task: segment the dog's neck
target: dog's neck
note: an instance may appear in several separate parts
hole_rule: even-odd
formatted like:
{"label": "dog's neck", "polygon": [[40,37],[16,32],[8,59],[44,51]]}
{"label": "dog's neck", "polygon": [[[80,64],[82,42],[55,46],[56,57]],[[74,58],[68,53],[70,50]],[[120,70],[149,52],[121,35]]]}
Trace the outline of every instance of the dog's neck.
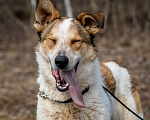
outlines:
{"label": "dog's neck", "polygon": [[[37,52],[36,52],[38,64],[39,64],[39,71],[40,73],[38,78],[37,80],[38,84],[39,82],[40,88],[39,90],[45,92],[49,97],[51,99],[55,101],[64,101],[70,99],[70,95],[69,91],[63,92],[58,91],[56,87],[56,81],[51,72],[51,67],[49,61],[45,59]],[[96,59],[90,62],[83,62],[79,63],[79,65],[77,71],[77,75],[81,90],[82,91],[88,86],[92,86],[94,84],[99,85],[97,84],[101,85],[102,81],[100,79],[101,73],[98,65],[99,63],[99,62],[97,58]],[[96,78],[93,80],[91,79]],[[98,74],[96,73],[99,72]]]}
{"label": "dog's neck", "polygon": [[[73,102],[72,98],[70,98],[67,100],[63,101],[59,101],[50,99],[50,98],[45,92],[41,91],[40,91],[38,95],[44,99],[49,99],[51,101],[61,103],[66,103],[64,104],[68,103]],[[90,86],[88,86],[82,91],[82,95],[86,94],[85,93],[89,91]]]}

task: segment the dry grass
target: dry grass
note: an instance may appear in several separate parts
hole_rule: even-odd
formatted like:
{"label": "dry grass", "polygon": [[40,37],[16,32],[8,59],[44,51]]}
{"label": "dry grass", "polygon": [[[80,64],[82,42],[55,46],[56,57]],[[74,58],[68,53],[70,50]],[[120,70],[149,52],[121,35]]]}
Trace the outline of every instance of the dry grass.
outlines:
{"label": "dry grass", "polygon": [[[33,41],[28,44],[29,41],[20,42],[14,41],[16,43],[12,43],[7,40],[7,43],[2,43],[5,41],[1,41],[0,49],[1,47],[5,48],[6,47],[6,49],[2,49],[0,52],[0,79],[0,120],[16,120],[35,119],[36,109],[36,95],[38,91],[38,87],[36,83],[37,69],[37,65],[35,61],[34,48],[35,43]],[[12,44],[12,46],[7,47],[8,44]]]}

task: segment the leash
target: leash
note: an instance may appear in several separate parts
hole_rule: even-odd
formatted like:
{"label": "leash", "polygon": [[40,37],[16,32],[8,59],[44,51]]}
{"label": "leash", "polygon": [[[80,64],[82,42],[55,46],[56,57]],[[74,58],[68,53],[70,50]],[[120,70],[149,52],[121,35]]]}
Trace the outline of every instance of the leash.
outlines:
{"label": "leash", "polygon": [[115,99],[122,105],[127,109],[133,114],[137,117],[142,120],[145,120],[142,118],[134,112],[122,102],[113,94],[105,87],[102,85],[103,89],[107,92]]}

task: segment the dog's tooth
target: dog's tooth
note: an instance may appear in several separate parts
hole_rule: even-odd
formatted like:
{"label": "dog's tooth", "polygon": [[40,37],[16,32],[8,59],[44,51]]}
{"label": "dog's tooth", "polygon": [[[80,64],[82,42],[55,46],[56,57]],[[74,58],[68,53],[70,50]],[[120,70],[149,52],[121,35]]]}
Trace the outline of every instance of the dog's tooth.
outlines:
{"label": "dog's tooth", "polygon": [[65,84],[65,88],[67,88],[69,85],[70,84]]}
{"label": "dog's tooth", "polygon": [[56,83],[58,84],[56,85],[60,87],[60,83]]}

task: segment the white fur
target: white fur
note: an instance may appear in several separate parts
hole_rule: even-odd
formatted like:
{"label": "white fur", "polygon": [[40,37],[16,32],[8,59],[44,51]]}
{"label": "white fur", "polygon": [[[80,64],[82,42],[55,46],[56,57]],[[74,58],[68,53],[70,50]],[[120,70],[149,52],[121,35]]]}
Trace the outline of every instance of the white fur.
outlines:
{"label": "white fur", "polygon": [[61,50],[65,50],[65,45],[65,44],[67,40],[69,29],[70,25],[72,24],[71,21],[72,20],[74,19],[71,18],[67,18],[69,19],[65,19],[59,26],[58,31],[57,33],[60,38],[59,41],[59,42],[64,45],[62,45],[64,48],[61,48]]}
{"label": "white fur", "polygon": [[[118,64],[117,64],[113,62],[108,62],[104,64],[109,67],[112,72],[113,75],[116,81],[116,88],[115,95],[123,102],[124,102],[125,105],[129,106],[131,110],[133,110],[136,114],[137,112],[137,110],[134,98],[133,98],[131,90],[130,77],[127,70],[124,68],[119,67]],[[112,117],[119,118],[119,120],[130,120],[130,119],[134,120],[138,120],[138,118],[126,109],[125,110],[124,114],[123,111],[123,106],[119,105],[121,104],[117,102],[117,101],[113,99],[114,101],[114,111],[113,115],[115,115]]]}
{"label": "white fur", "polygon": [[[137,120],[137,118],[128,111],[126,110],[115,100],[107,93],[103,89],[101,85],[104,84],[104,79],[100,70],[99,66],[99,62],[97,58],[95,60],[87,61],[82,60],[80,53],[76,52],[75,55],[72,50],[68,46],[69,29],[71,24],[71,19],[66,19],[59,25],[57,33],[56,32],[59,42],[53,51],[49,52],[47,56],[43,56],[41,55],[44,48],[41,46],[39,47],[39,51],[36,52],[37,60],[39,67],[39,73],[38,82],[40,86],[40,91],[44,91],[49,97],[49,99],[44,99],[38,96],[37,119],[40,120]],[[84,90],[89,84],[90,86],[89,91],[83,95],[84,102],[85,104],[85,108],[81,108],[74,103],[73,102],[65,104],[61,103],[55,102],[55,100],[60,101],[64,101],[69,99],[70,95],[69,91],[63,92],[58,91],[56,87],[56,81],[51,72],[51,66],[48,58],[49,56],[53,69],[55,66],[54,59],[59,51],[64,51],[69,58],[71,62],[69,67],[72,69],[80,58],[80,62],[77,71],[77,76],[81,90]],[[119,67],[115,62],[109,62],[104,64],[109,67],[116,81],[116,88],[115,95],[134,111],[137,112],[137,110],[134,99],[132,95],[131,90],[130,77],[126,69]],[[87,53],[91,51],[87,50]]]}

